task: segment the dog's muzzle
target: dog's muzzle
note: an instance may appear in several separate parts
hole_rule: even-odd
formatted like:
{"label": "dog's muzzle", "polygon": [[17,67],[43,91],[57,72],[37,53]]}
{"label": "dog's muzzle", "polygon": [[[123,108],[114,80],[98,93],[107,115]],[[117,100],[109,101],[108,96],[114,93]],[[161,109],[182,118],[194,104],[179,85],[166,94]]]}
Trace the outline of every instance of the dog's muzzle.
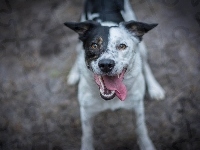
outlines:
{"label": "dog's muzzle", "polygon": [[[124,68],[120,74],[112,75],[113,76],[106,75],[102,75],[94,74],[94,77],[95,81],[99,87],[100,92],[100,96],[104,99],[106,100],[110,100],[114,98],[116,95],[120,100],[124,101],[127,95],[127,91],[126,87],[123,82],[124,75],[126,71]],[[110,72],[114,67],[113,68],[113,63],[111,63],[108,61],[104,61],[103,66],[102,64],[99,66],[103,67],[101,69],[105,71],[103,72]]]}

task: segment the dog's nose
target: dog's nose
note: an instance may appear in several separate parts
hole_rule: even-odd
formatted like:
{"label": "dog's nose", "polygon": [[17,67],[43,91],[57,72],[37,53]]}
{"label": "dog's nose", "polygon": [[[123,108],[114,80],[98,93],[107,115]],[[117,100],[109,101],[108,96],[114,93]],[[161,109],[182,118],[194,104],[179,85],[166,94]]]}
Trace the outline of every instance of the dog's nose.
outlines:
{"label": "dog's nose", "polygon": [[101,60],[100,60],[98,64],[101,71],[105,73],[110,73],[108,72],[112,71],[113,67],[114,69],[115,64],[114,60],[108,59],[103,59]]}

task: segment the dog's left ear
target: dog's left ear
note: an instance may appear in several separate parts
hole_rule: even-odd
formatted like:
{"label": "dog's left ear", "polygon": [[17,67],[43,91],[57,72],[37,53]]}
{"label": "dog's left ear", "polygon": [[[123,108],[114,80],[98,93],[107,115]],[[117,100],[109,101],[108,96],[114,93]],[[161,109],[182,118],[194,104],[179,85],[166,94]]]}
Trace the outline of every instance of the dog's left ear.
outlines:
{"label": "dog's left ear", "polygon": [[87,21],[83,22],[65,22],[64,25],[68,27],[78,33],[80,38],[88,31],[97,26],[100,26],[100,24],[96,22],[92,21]]}
{"label": "dog's left ear", "polygon": [[120,25],[124,26],[127,30],[136,36],[141,40],[143,35],[158,25],[159,24],[150,24],[139,22],[134,21],[130,21],[128,22],[121,22]]}

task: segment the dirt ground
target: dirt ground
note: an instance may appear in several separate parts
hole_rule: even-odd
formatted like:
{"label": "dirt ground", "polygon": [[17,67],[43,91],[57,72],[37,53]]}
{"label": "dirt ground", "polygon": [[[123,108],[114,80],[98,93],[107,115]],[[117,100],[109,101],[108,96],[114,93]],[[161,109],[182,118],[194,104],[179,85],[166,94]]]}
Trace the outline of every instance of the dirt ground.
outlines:
{"label": "dirt ground", "polygon": [[[42,1],[36,0],[32,1],[18,0],[20,1],[2,0],[0,2],[0,150],[76,150],[80,149],[81,129],[79,110],[79,105],[77,99],[77,86],[71,87],[66,84],[67,76],[76,56],[75,47],[77,40],[77,35],[68,29],[62,24],[66,21],[78,21],[81,13],[83,4],[81,0],[59,0]],[[149,63],[157,79],[167,93],[164,101],[156,101],[149,99],[148,94],[145,99],[146,121],[150,136],[158,150],[200,150],[200,47],[200,2],[193,0],[130,0],[139,21],[151,23],[159,23],[159,26],[144,37],[149,53]],[[138,150],[136,138],[134,130],[134,116],[132,112],[123,110],[107,111],[100,114],[96,117],[94,129],[95,137],[95,146],[97,150]]]}

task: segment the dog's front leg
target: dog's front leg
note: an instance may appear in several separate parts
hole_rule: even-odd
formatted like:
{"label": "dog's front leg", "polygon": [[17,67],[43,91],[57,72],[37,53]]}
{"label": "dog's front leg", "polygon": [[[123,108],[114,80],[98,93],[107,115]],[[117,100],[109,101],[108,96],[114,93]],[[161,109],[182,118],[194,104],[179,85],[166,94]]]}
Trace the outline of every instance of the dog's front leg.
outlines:
{"label": "dog's front leg", "polygon": [[145,122],[144,107],[143,100],[139,100],[136,102],[137,104],[134,108],[135,113],[136,117],[136,132],[138,139],[138,143],[141,150],[155,150],[155,148],[153,144],[148,135],[148,133]]}
{"label": "dog's front leg", "polygon": [[158,100],[163,100],[165,96],[165,92],[158,82],[156,80],[150,68],[148,63],[146,62],[144,62],[144,74],[145,76],[148,89],[148,92],[151,98]]}
{"label": "dog's front leg", "polygon": [[93,122],[95,113],[90,113],[92,112],[87,111],[87,109],[83,107],[81,107],[80,110],[81,114],[82,130],[82,137],[81,150],[94,150],[93,143]]}
{"label": "dog's front leg", "polygon": [[72,68],[69,73],[67,82],[69,86],[70,85],[75,85],[77,82],[78,84],[78,82],[80,78],[80,72],[79,68],[80,64],[79,63],[81,62],[79,62],[82,56],[81,53],[83,51],[82,44],[80,41],[77,45],[76,50],[77,50],[77,54],[78,54],[75,62]]}
{"label": "dog's front leg", "polygon": [[147,50],[145,45],[143,41],[142,41],[139,46],[140,52],[142,58],[143,64],[143,68],[144,76],[146,81],[148,92],[151,98],[154,99],[159,100],[163,100],[165,96],[165,92],[161,86],[157,81],[154,76],[149,65],[147,61]]}

